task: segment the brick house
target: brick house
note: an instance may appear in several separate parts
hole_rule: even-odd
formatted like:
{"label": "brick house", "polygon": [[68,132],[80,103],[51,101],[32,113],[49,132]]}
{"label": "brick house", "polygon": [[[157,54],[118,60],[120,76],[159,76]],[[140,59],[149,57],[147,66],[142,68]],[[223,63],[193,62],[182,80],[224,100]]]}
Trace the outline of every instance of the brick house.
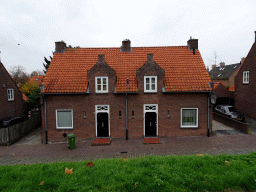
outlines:
{"label": "brick house", "polygon": [[235,104],[236,108],[240,109],[245,115],[251,118],[256,119],[256,98],[255,100],[256,88],[255,86],[256,82],[256,32],[255,30],[255,41],[252,46],[246,58],[238,72],[235,78],[235,89],[234,87],[235,95],[235,99],[236,103]]}
{"label": "brick house", "polygon": [[234,106],[234,94],[227,89],[222,83],[223,82],[214,82],[213,90],[216,97],[217,97],[215,105],[229,105]]}
{"label": "brick house", "polygon": [[72,133],[76,134],[76,140],[83,140],[102,137],[127,139],[132,138],[157,137],[188,136],[210,136],[211,130],[211,112],[209,108],[209,97],[212,91],[209,86],[210,78],[200,54],[197,39],[190,39],[185,46],[145,47],[131,47],[131,40],[124,40],[121,47],[109,48],[66,48],[65,42],[55,42],[56,48],[52,61],[44,78],[41,90],[42,100],[42,120],[43,124],[42,135],[44,143],[51,142],[67,141],[66,135]]}
{"label": "brick house", "polygon": [[219,67],[216,67],[216,65],[212,65],[212,69],[209,73],[210,76],[212,81],[215,82],[221,82],[224,86],[228,88],[232,86],[234,83],[234,78],[238,71],[241,65],[241,64],[244,60],[244,58],[242,58],[240,63],[227,65],[226,66],[224,62],[221,62]]}
{"label": "brick house", "polygon": [[25,103],[26,96],[21,93],[23,92],[20,91],[15,83],[7,71],[2,63],[0,62],[0,112],[0,126],[2,125],[2,121],[7,120],[15,119],[17,117],[21,117],[24,115]]}
{"label": "brick house", "polygon": [[30,77],[29,81],[35,82],[36,83],[40,85],[41,85],[44,77],[45,76],[41,75],[35,76],[37,75]]}

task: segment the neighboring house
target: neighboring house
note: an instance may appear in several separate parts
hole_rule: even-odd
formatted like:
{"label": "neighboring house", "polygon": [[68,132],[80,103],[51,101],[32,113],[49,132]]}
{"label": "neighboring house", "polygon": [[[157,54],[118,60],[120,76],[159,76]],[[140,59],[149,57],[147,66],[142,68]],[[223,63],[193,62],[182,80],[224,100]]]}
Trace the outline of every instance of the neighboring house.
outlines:
{"label": "neighboring house", "polygon": [[[20,91],[15,83],[7,71],[2,63],[0,61],[0,121],[14,119],[17,117],[22,117],[24,114],[25,101],[23,99],[23,95],[21,91]],[[26,99],[25,96],[24,99]]]}
{"label": "neighboring house", "polygon": [[230,92],[229,91],[222,83],[223,82],[214,82],[213,90],[216,96],[217,96],[216,103],[215,105],[229,105],[234,106],[234,95]]}
{"label": "neighboring house", "polygon": [[238,69],[240,68],[241,64],[244,59],[243,57],[241,61],[242,62],[235,64],[227,65],[226,66],[224,62],[221,62],[219,67],[216,67],[216,65],[212,65],[212,69],[209,73],[210,76],[212,81],[215,82],[222,82],[223,85],[228,88],[234,84],[234,78],[237,73]]}
{"label": "neighboring house", "polygon": [[235,84],[234,83],[231,87],[230,85],[230,88],[227,90],[234,94],[235,92]]}
{"label": "neighboring house", "polygon": [[36,76],[30,77],[29,81],[35,82],[39,84],[40,85],[41,85],[44,77],[43,75],[39,75],[41,76]]}
{"label": "neighboring house", "polygon": [[198,39],[190,39],[185,46],[141,47],[131,47],[131,40],[123,40],[122,47],[108,48],[66,48],[65,42],[55,42],[56,49],[50,66],[47,71],[41,88],[42,100],[42,118],[43,126],[42,131],[44,143],[48,142],[67,141],[66,134],[75,133],[76,140],[83,140],[100,137],[123,138],[163,137],[182,136],[209,136],[211,132],[211,110],[208,110],[209,98],[212,92],[209,86],[210,78],[198,49]]}
{"label": "neighboring house", "polygon": [[242,111],[245,115],[251,118],[256,119],[256,96],[255,98],[256,92],[256,30],[255,33],[255,41],[252,46],[246,58],[238,72],[235,78],[235,98],[236,104],[235,102],[236,108],[237,108]]}

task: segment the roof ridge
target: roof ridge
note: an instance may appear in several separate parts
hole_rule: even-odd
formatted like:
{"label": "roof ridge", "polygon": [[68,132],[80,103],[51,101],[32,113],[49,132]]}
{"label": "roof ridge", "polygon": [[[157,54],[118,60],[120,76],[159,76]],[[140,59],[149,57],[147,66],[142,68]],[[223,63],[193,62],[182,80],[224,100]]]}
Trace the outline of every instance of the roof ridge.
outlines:
{"label": "roof ridge", "polygon": [[[66,49],[74,50],[75,49],[119,49],[122,47],[87,47],[73,48],[69,48],[67,47]],[[139,47],[131,47],[134,48],[160,48],[169,47],[167,48],[176,47],[188,47],[185,45],[183,46],[147,46],[141,47],[143,46]]]}

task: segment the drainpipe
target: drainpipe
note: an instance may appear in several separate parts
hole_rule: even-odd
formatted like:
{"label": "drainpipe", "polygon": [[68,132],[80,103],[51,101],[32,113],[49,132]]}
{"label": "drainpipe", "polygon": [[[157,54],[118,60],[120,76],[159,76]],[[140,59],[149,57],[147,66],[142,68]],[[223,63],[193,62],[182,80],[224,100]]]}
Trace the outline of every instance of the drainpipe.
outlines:
{"label": "drainpipe", "polygon": [[209,110],[209,106],[210,108],[209,103],[209,94],[208,96],[208,114],[207,112],[208,118],[207,123],[208,125],[207,136],[210,137],[209,124],[209,115],[210,117]]}
{"label": "drainpipe", "polygon": [[127,102],[128,104],[127,97],[127,93],[126,95],[126,140],[128,140],[128,110],[127,107],[128,109]]}
{"label": "drainpipe", "polygon": [[46,108],[47,110],[46,105],[46,97],[44,97],[44,103],[45,117],[45,131],[46,141],[46,145],[48,141],[47,138],[47,117]]}

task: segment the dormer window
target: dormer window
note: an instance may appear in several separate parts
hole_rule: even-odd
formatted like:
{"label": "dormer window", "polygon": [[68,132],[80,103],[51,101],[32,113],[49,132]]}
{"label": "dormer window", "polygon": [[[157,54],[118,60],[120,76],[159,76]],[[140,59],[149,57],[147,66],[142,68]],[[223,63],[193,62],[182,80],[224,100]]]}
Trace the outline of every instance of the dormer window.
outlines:
{"label": "dormer window", "polygon": [[249,82],[249,71],[243,71],[243,83],[248,84]]}
{"label": "dormer window", "polygon": [[144,76],[144,92],[157,92],[157,76]]}
{"label": "dormer window", "polygon": [[95,87],[96,93],[108,93],[108,78],[107,76],[103,76],[101,77],[95,77]]}
{"label": "dormer window", "polygon": [[36,78],[35,81],[38,81],[38,78]]}

